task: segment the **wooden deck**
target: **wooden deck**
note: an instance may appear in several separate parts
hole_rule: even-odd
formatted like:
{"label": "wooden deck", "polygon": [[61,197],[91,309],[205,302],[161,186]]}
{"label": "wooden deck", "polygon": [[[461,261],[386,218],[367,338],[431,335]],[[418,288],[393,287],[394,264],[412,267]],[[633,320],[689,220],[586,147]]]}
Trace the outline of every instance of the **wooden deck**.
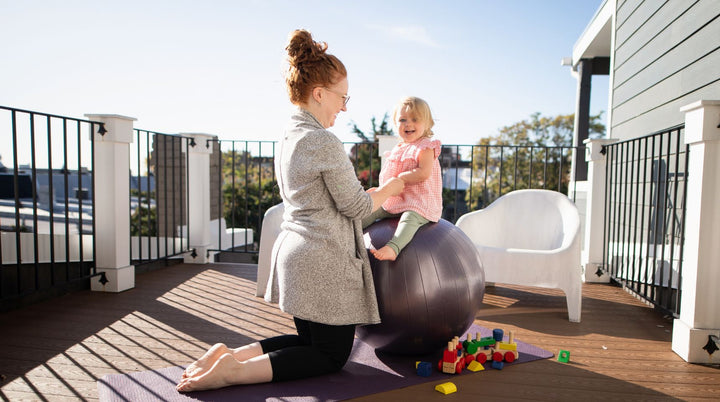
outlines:
{"label": "wooden deck", "polygon": [[[217,342],[237,345],[269,336],[290,332],[294,329],[290,317],[255,296],[255,266],[235,264],[186,265],[182,264],[138,275],[134,289],[118,294],[79,292],[17,310],[0,314],[0,396],[5,400],[98,400],[97,380],[107,374],[147,370],[187,364],[199,356],[210,345]],[[562,292],[512,286],[489,287],[476,322],[486,327],[514,330],[518,339],[557,353],[561,348],[571,351],[571,363],[566,364],[550,359],[459,377],[454,381],[459,389],[457,393],[445,396],[433,390],[435,382],[356,399],[362,401],[411,400],[415,401],[488,400],[680,400],[720,399],[720,369],[716,366],[688,364],[671,351],[672,322],[620,289],[609,285],[585,284],[583,290],[582,324],[568,323],[565,302]]]}

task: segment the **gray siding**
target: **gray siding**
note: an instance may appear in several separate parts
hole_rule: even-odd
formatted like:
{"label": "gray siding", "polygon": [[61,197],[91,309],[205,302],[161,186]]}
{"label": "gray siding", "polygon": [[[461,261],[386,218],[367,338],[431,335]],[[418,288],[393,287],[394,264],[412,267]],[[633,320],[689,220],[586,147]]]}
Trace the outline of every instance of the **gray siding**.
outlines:
{"label": "gray siding", "polygon": [[666,0],[627,0],[617,2],[613,78],[611,130],[613,138],[626,139],[665,129],[684,122],[684,114],[679,111],[680,107],[702,99],[720,99],[720,0]]}

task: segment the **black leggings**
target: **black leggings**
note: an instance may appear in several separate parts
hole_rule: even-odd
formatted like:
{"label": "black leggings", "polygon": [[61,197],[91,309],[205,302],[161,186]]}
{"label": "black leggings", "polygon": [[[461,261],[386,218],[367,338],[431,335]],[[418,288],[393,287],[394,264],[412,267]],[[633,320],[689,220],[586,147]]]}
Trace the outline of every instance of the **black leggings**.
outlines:
{"label": "black leggings", "polygon": [[316,376],[340,371],[347,361],[352,350],[356,325],[347,325],[339,326],[327,325],[294,318],[298,335],[284,335],[259,341],[264,353],[269,355],[273,371],[273,382],[284,381]]}

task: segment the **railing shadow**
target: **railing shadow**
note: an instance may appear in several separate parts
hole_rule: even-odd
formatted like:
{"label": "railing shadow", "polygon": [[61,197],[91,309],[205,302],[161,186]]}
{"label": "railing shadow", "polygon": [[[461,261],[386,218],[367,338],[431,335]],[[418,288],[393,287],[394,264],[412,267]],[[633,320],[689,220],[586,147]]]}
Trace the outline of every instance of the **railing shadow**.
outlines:
{"label": "railing shadow", "polygon": [[[672,319],[668,317],[632,297],[621,288],[606,284],[583,284],[582,321],[579,323],[569,322],[565,294],[560,290],[497,284],[487,287],[483,304],[476,317],[477,320],[494,322],[517,326],[531,331],[560,336],[577,336],[593,334],[624,338],[668,342],[669,349],[672,335]],[[612,294],[612,298],[608,296],[608,289]],[[623,325],[616,324],[623,321]]]}
{"label": "railing shadow", "polygon": [[[0,386],[3,390],[24,392],[42,399],[48,392],[48,383],[54,383],[53,387],[63,387],[67,396],[88,398],[88,391],[78,384],[98,381],[103,375],[157,369],[163,367],[185,365],[196,359],[212,344],[222,341],[230,346],[239,346],[273,334],[292,330],[292,321],[254,296],[256,268],[252,265],[175,266],[171,269],[160,269],[138,276],[135,289],[113,294],[84,291],[0,314],[0,342],[3,346],[0,352]],[[39,378],[35,375],[38,369],[45,372]]]}

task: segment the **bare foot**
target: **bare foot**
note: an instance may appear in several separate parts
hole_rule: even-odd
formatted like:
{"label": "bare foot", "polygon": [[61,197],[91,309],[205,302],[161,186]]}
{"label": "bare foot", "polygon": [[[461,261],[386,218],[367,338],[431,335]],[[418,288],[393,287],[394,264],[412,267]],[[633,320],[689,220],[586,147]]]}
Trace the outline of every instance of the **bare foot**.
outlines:
{"label": "bare foot", "polygon": [[219,343],[214,345],[199,359],[188,366],[182,374],[182,379],[190,378],[202,375],[204,373],[210,369],[222,355],[231,352],[225,344]]}
{"label": "bare foot", "polygon": [[229,349],[229,353],[237,360],[240,362],[243,362],[262,355],[263,351],[262,347],[258,342],[254,342],[254,343],[233,349]]}
{"label": "bare foot", "polygon": [[370,250],[374,257],[379,260],[385,260],[394,261],[397,257],[396,253],[395,252],[392,248],[388,246],[385,246],[377,250]]}
{"label": "bare foot", "polygon": [[214,389],[220,388],[235,384],[231,379],[239,377],[238,371],[242,369],[242,365],[231,354],[227,353],[219,357],[212,367],[201,375],[182,379],[176,388],[179,392],[187,392]]}

